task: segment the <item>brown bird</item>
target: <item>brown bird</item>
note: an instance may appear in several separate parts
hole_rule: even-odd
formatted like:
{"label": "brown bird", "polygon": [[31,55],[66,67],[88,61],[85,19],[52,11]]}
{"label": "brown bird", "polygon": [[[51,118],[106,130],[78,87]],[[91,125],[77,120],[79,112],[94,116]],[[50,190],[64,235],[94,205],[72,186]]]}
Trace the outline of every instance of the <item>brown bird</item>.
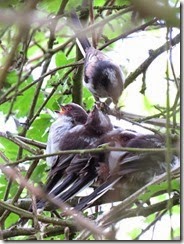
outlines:
{"label": "brown bird", "polygon": [[[65,201],[74,196],[76,193],[89,184],[93,182],[97,175],[97,172],[92,168],[96,168],[92,161],[93,159],[86,155],[79,160],[76,161],[76,159],[80,159],[74,154],[67,154],[63,155],[59,155],[53,164],[50,170],[48,175],[48,179],[45,186],[45,192],[55,198]],[[83,126],[82,124],[74,126],[74,127],[67,131],[60,141],[58,148],[59,150],[82,149],[89,148],[91,144],[95,143],[100,137],[109,131],[113,128],[111,123],[109,117],[106,115],[95,106],[92,112],[88,116],[86,123]],[[41,199],[37,203],[37,208],[45,208],[45,201]]]}
{"label": "brown bird", "polygon": [[[77,125],[86,123],[88,115],[84,109],[80,106],[79,105],[74,103],[71,103],[61,107],[60,111],[55,111],[58,115],[58,117],[56,121],[52,123],[52,124],[50,128],[47,143],[46,150],[46,154],[50,154],[59,151],[59,146],[64,137],[68,131]],[[59,156],[53,156],[51,157],[47,157],[47,161],[48,165],[52,166],[58,157]]]}
{"label": "brown bird", "polygon": [[[165,156],[165,152],[150,152],[138,153],[122,151],[116,152],[117,151],[112,151],[104,156],[105,161],[100,165],[97,178],[100,183],[94,191],[94,192],[87,196],[83,198],[75,208],[77,210],[83,210],[87,208],[93,204],[96,200],[103,196],[104,198],[112,201],[112,202],[116,199],[122,200],[126,198],[145,185],[149,182],[156,176],[166,172],[167,164]],[[105,135],[102,141],[111,142],[116,147],[125,146],[131,148],[161,148],[165,146],[165,142],[163,137],[159,135],[142,135],[134,133],[127,131],[121,131],[119,138],[115,131]],[[172,155],[170,163],[171,168],[179,164],[179,160],[176,155]]]}
{"label": "brown bird", "polygon": [[[55,122],[53,122],[50,128],[47,142],[46,151],[45,153],[48,154],[55,153],[59,151],[59,150],[63,150],[66,146],[62,148],[61,144],[63,143],[64,138],[66,138],[68,133],[74,128],[80,126],[84,125],[87,121],[88,115],[84,109],[80,106],[79,105],[74,103],[71,103],[66,105],[62,105],[60,110],[59,111],[55,111],[58,115],[58,117]],[[47,157],[46,160],[48,165],[51,167],[49,173],[50,171],[49,176],[45,187],[44,188],[47,193],[53,188],[62,176],[62,174],[65,169],[69,163],[72,156],[68,155],[62,155],[66,163],[63,162],[63,170],[59,168],[58,173],[56,169],[58,162],[58,161],[62,156],[60,156],[56,155],[56,156]],[[45,200],[41,199],[37,199],[37,208],[41,208],[45,206]],[[27,220],[23,219],[20,222],[22,225],[26,223]],[[28,210],[32,211],[32,204]],[[70,145],[68,145],[68,149],[70,149]],[[56,170],[56,173],[52,172]]]}
{"label": "brown bird", "polygon": [[117,104],[120,96],[121,96],[123,89],[124,80],[123,73],[120,67],[115,60],[111,59],[109,56],[105,55],[102,51],[98,50],[91,46],[85,34],[78,34],[83,28],[79,19],[76,13],[73,12],[71,13],[72,27],[76,34],[80,43],[79,48],[82,46],[83,50],[82,53],[85,53],[84,70],[84,82],[87,88],[89,89],[96,99],[107,97],[109,97],[113,100],[114,104]]}

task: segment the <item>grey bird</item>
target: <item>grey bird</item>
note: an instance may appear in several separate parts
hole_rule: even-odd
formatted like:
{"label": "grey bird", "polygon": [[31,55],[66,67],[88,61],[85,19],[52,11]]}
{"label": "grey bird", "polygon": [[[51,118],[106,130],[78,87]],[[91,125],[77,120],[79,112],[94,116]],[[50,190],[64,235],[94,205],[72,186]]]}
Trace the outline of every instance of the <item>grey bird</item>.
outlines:
{"label": "grey bird", "polygon": [[124,84],[124,76],[122,71],[120,67],[116,61],[112,59],[101,51],[96,49],[92,47],[85,34],[81,34],[79,33],[83,28],[77,15],[75,11],[71,12],[71,17],[72,27],[77,36],[80,44],[79,49],[82,45],[82,52],[84,55],[84,82],[87,88],[89,89],[96,99],[107,97],[109,97],[113,100],[114,104],[117,104],[120,97],[122,93]]}
{"label": "grey bird", "polygon": [[[54,111],[58,114],[58,118],[52,124],[49,130],[49,132],[46,149],[46,154],[50,154],[59,151],[59,146],[64,137],[68,131],[77,125],[84,124],[86,123],[88,115],[84,109],[79,105],[74,103],[70,103],[61,107],[60,111]],[[47,157],[47,165],[52,166],[57,159],[58,156],[53,156],[51,157]]]}

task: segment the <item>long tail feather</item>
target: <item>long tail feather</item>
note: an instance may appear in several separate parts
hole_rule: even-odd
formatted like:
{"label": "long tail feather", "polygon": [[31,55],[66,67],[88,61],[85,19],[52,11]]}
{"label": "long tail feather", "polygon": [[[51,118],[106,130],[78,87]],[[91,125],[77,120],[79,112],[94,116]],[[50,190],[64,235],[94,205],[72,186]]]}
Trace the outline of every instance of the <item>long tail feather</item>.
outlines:
{"label": "long tail feather", "polygon": [[57,197],[63,201],[66,201],[72,197],[85,187],[92,183],[96,177],[96,175],[92,174],[93,175],[88,174],[86,175],[73,184],[68,190],[59,196]]}
{"label": "long tail feather", "polygon": [[[77,36],[78,39],[81,45],[84,50],[84,53],[86,49],[90,47],[91,47],[91,45],[89,41],[84,33],[80,34],[78,33],[83,30],[83,27],[76,13],[77,12],[72,11],[74,12],[71,12],[70,17],[71,15],[71,20],[73,25],[72,27]],[[79,47],[80,48],[79,44],[77,43]]]}
{"label": "long tail feather", "polygon": [[76,178],[76,177],[73,173],[72,175],[68,175],[63,181],[59,182],[58,183],[49,193],[51,193],[55,196],[59,195],[60,193],[66,190],[69,186],[75,182]]}
{"label": "long tail feather", "polygon": [[78,205],[75,206],[75,209],[79,211],[83,210],[89,207],[90,207],[90,205],[102,196],[114,186],[121,178],[120,176],[119,178],[113,179],[115,178],[110,179],[102,184],[102,185],[94,190],[94,192],[92,192],[89,196],[85,197],[80,201]]}

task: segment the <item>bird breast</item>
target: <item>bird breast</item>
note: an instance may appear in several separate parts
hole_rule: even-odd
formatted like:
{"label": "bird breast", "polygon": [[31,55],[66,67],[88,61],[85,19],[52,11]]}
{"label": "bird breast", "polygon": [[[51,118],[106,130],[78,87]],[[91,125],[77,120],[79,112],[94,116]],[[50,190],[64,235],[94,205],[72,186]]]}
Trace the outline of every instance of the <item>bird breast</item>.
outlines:
{"label": "bird breast", "polygon": [[[49,133],[48,138],[46,149],[46,154],[50,154],[59,151],[60,147],[60,142],[66,133],[72,126],[73,125],[71,121],[71,119],[63,118],[59,118],[51,125]],[[53,156],[51,157],[47,157],[47,159],[46,160],[48,165],[51,166],[54,162],[56,160],[57,156]]]}

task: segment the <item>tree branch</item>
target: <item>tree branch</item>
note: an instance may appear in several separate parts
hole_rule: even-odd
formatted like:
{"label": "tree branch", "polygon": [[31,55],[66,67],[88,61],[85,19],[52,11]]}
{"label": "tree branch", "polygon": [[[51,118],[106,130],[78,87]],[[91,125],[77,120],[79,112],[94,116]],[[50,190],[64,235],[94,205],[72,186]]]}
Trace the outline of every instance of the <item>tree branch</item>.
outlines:
{"label": "tree branch", "polygon": [[[10,211],[20,216],[25,218],[32,219],[34,218],[33,214],[30,212],[19,208],[11,204],[7,204],[7,203],[0,200],[0,205],[1,207]],[[50,218],[45,216],[39,215],[37,215],[39,221],[49,224],[53,224],[66,227],[67,226],[71,227],[76,226],[71,222],[73,221],[59,219],[57,218]]]}
{"label": "tree branch", "polygon": [[[157,118],[164,115],[162,114],[164,113],[160,113],[149,116],[144,116],[127,112],[121,111],[123,112],[119,111],[118,110],[118,115],[116,110],[114,110],[110,109],[108,112],[109,115],[118,116],[119,119],[127,120],[128,121],[139,126],[143,127],[141,124],[142,122],[146,124],[149,124],[161,127],[165,127],[166,123],[166,119],[164,118]],[[180,129],[180,125],[179,123],[175,123],[175,127],[178,129]],[[151,131],[157,132],[155,129],[151,128],[144,127],[147,129]],[[170,127],[173,127],[174,125],[171,121],[169,124]]]}
{"label": "tree branch", "polygon": [[[15,37],[14,39],[15,39],[13,46],[6,60],[6,62],[3,68],[0,73],[0,89],[3,88],[4,82],[6,79],[7,74],[9,67],[10,67],[12,62],[15,55],[15,53],[23,35],[24,35],[25,31],[26,33],[29,27],[25,25],[24,26],[24,22],[21,23],[19,23],[19,29],[18,33]],[[40,1],[38,0],[33,1],[35,2],[29,3],[27,5],[22,12],[28,12],[38,5],[36,4]]]}
{"label": "tree branch", "polygon": [[[8,229],[0,232],[0,236],[2,236],[3,240],[5,240],[12,237],[23,236],[32,236],[31,239],[32,240],[37,240],[36,235],[36,233],[39,231],[34,228],[28,228],[15,227]],[[60,235],[64,234],[66,226],[55,226],[53,227],[48,227],[44,228],[43,235],[44,238],[52,236]],[[71,233],[75,233],[77,230],[78,229],[74,226],[70,226],[69,229],[69,230]]]}
{"label": "tree branch", "polygon": [[[118,148],[114,147],[111,147],[105,144],[104,145],[100,145],[102,146],[98,148],[82,149],[65,150],[59,151],[55,153],[47,154],[41,154],[34,156],[27,156],[23,158],[9,164],[5,164],[4,166],[11,166],[16,165],[25,161],[29,161],[32,160],[45,158],[58,155],[69,154],[81,154],[81,155],[86,153],[97,154],[95,153],[114,151],[125,151],[139,153],[144,152],[142,153],[149,152],[155,152],[153,153],[166,152],[167,150],[167,148],[135,148],[123,147]],[[174,152],[180,150],[177,148],[172,148],[173,153]]]}
{"label": "tree branch", "polygon": [[[137,201],[138,197],[146,191],[149,186],[156,184],[158,184],[166,180],[167,178],[167,173],[165,173],[156,177],[150,182],[146,185],[122,201],[119,205],[115,206],[106,214],[101,217],[98,221],[98,225],[108,228],[110,225],[111,227],[113,223],[116,223],[127,216],[123,217],[123,213],[125,213],[126,209],[130,209],[131,206]],[[90,232],[85,230],[80,233],[80,235],[74,240],[85,240],[89,237],[90,233]],[[180,167],[174,168],[171,172],[173,178],[177,175],[180,170]],[[176,196],[176,204],[178,204],[178,200]],[[156,206],[158,210],[158,205],[154,205],[155,208]],[[136,214],[133,209],[133,212],[129,212]],[[142,209],[142,214],[144,214],[144,212]],[[161,204],[162,207],[165,204]],[[128,212],[130,211],[128,210],[127,210]]]}
{"label": "tree branch", "polygon": [[41,149],[46,149],[46,143],[45,143],[38,141],[25,137],[19,136],[20,135],[16,135],[13,137],[17,138],[22,141],[30,145],[35,146]]}
{"label": "tree branch", "polygon": [[[18,180],[19,184],[23,187],[27,188],[31,193],[37,197],[41,197],[41,198],[45,199],[61,209],[68,216],[72,216],[75,221],[75,225],[80,226],[83,228],[90,230],[91,233],[98,235],[103,236],[108,239],[111,234],[111,233],[107,232],[102,228],[91,221],[86,218],[84,218],[82,214],[73,209],[67,204],[56,199],[52,198],[44,193],[40,187],[35,187],[21,176],[18,172],[13,169],[8,168],[1,165],[0,164],[0,168],[4,174],[5,174],[9,177],[14,180]],[[0,205],[5,207],[13,212],[15,212],[19,215],[23,215],[27,217],[32,219],[34,218],[33,214],[27,211],[18,208],[10,204],[9,205],[2,201],[0,201]],[[37,217],[39,221],[41,221],[45,219],[49,220],[49,218],[38,215]],[[61,223],[61,220],[57,219],[56,222],[55,219],[51,219],[53,223],[55,221],[56,224]],[[65,222],[66,221],[62,221],[62,224]],[[66,222],[65,225],[66,227]]]}
{"label": "tree branch", "polygon": [[[25,176],[25,179],[28,180],[31,176],[34,170],[38,164],[39,163],[39,159],[35,160],[34,160],[30,166]],[[19,188],[17,192],[16,192],[14,197],[13,198],[11,202],[11,204],[15,204],[18,200],[24,188],[21,186],[19,186]],[[0,218],[0,222],[3,223],[6,218],[7,218],[10,213],[10,211],[6,210],[8,211],[6,211],[2,213]]]}
{"label": "tree branch", "polygon": [[148,0],[132,0],[132,3],[137,11],[139,12],[142,17],[156,17],[159,19],[166,21],[166,22],[168,26],[177,27],[179,28],[180,26],[180,20],[179,16],[180,12],[179,8],[173,7],[170,6],[169,1],[164,2],[163,0],[161,5],[160,2],[159,2],[152,0],[149,1],[149,5],[147,1]]}
{"label": "tree branch", "polygon": [[[117,206],[114,207],[113,210],[112,210],[103,217],[102,218],[99,222],[100,223],[104,226],[106,226],[115,221],[119,221],[123,212],[129,206],[130,206],[138,199],[139,195],[143,194],[149,186],[156,184],[158,184],[166,180],[167,180],[167,172],[163,174],[156,177],[150,182],[146,185],[137,191],[129,197],[125,199],[122,203]],[[180,168],[178,167],[172,170],[171,169],[171,174],[176,174],[179,170]]]}
{"label": "tree branch", "polygon": [[13,142],[21,148],[26,150],[27,151],[31,152],[33,154],[37,154],[41,151],[40,150],[36,150],[30,147],[25,143],[17,138],[18,137],[13,136],[10,132],[7,132],[3,133],[5,132],[0,132],[0,137],[6,138],[7,139]]}
{"label": "tree branch", "polygon": [[[125,88],[133,82],[134,82],[137,77],[142,73],[146,71],[149,66],[156,58],[157,57],[168,49],[169,42],[166,42],[165,44],[161,46],[157,49],[156,50],[152,50],[149,57],[132,73],[131,72],[127,78],[126,77],[125,84]],[[171,45],[174,46],[180,42],[180,34],[177,34],[171,41]]]}

